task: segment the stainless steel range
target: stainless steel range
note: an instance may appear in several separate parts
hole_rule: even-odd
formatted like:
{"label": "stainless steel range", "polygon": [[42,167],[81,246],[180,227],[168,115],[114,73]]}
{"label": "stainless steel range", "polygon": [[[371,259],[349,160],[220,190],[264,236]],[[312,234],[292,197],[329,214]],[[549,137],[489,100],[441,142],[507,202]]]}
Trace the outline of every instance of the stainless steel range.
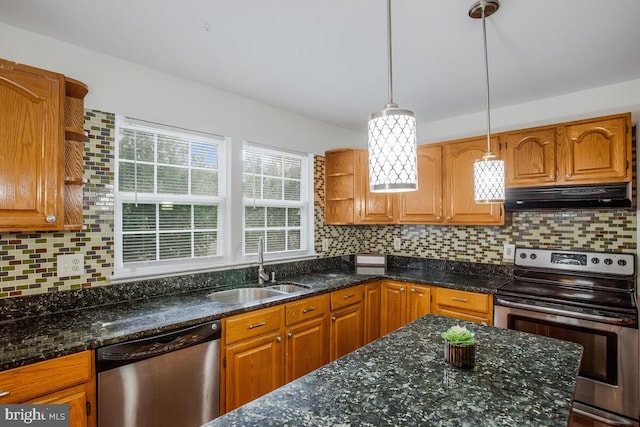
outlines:
{"label": "stainless steel range", "polygon": [[571,426],[640,426],[640,393],[638,311],[636,295],[635,256],[631,254],[516,248],[514,278],[513,282],[499,289],[495,296],[494,322],[497,326],[580,343],[584,349],[575,391]]}

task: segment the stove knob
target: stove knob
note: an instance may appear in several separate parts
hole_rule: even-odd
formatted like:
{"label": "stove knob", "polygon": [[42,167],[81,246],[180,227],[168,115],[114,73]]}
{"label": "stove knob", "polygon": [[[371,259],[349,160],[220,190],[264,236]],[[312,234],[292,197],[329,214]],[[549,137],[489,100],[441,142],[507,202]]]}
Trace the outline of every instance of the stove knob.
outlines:
{"label": "stove knob", "polygon": [[534,253],[530,255],[530,258],[533,260],[535,260],[537,257],[538,256]]}
{"label": "stove knob", "polygon": [[613,263],[612,259],[608,258],[606,258],[605,257],[604,262],[607,265],[611,265]]}
{"label": "stove knob", "polygon": [[520,253],[520,257],[521,259],[525,259],[527,257],[526,253],[522,252],[524,253]]}
{"label": "stove knob", "polygon": [[627,261],[623,259],[619,259],[617,263],[618,263],[619,266],[625,266],[627,263]]}
{"label": "stove knob", "polygon": [[591,259],[591,263],[596,264],[597,264],[601,261],[598,258],[594,257],[592,258]]}

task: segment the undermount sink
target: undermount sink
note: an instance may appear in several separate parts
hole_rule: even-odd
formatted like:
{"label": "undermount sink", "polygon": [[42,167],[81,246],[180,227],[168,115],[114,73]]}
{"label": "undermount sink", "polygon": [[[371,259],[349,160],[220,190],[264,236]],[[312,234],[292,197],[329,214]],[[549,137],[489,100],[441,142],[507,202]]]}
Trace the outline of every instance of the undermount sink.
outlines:
{"label": "undermount sink", "polygon": [[286,294],[273,289],[254,287],[249,288],[243,288],[214,292],[207,295],[210,301],[231,304],[238,304],[251,302],[279,296],[282,297]]}
{"label": "undermount sink", "polygon": [[267,289],[271,289],[287,293],[291,293],[309,290],[312,288],[310,286],[297,283],[293,282],[279,282],[278,284],[267,286]]}

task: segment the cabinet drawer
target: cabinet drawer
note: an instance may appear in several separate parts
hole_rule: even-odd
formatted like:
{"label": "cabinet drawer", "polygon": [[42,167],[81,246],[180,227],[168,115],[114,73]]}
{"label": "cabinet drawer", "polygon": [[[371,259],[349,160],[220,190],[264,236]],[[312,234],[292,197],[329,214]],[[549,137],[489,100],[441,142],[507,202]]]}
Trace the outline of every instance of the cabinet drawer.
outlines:
{"label": "cabinet drawer", "polygon": [[9,392],[0,398],[0,404],[11,403],[19,403],[82,383],[90,381],[92,377],[92,351],[82,352],[5,371],[0,372],[0,393]]}
{"label": "cabinet drawer", "polygon": [[329,311],[330,303],[329,294],[322,295],[308,298],[287,304],[285,310],[286,325],[288,326],[305,320],[313,318],[326,313]]}
{"label": "cabinet drawer", "polygon": [[443,306],[454,307],[477,312],[484,313],[489,313],[490,305],[490,295],[472,292],[457,290],[442,288],[438,288],[436,294],[436,301],[439,306]]}
{"label": "cabinet drawer", "polygon": [[277,306],[239,315],[226,319],[223,326],[223,331],[225,335],[226,343],[229,344],[249,338],[261,335],[265,333],[280,330],[282,319],[282,306]]}
{"label": "cabinet drawer", "polygon": [[362,301],[363,295],[363,287],[364,286],[360,285],[336,291],[331,293],[331,310],[335,310],[342,307],[357,303]]}

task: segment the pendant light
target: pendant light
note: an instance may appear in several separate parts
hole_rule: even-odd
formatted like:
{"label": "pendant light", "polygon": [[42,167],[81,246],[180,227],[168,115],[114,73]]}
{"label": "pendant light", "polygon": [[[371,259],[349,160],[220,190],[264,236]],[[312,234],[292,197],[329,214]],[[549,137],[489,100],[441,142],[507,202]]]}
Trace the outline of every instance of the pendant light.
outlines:
{"label": "pendant light", "polygon": [[368,125],[369,186],[371,192],[401,192],[417,190],[416,121],[412,111],[401,109],[393,102],[392,75],[391,14],[391,0],[387,0],[387,39],[388,71],[388,102],[382,111],[371,114]]}
{"label": "pendant light", "polygon": [[484,60],[486,81],[487,127],[487,151],[481,159],[475,161],[474,166],[474,198],[476,203],[503,203],[505,199],[505,180],[504,161],[493,153],[491,151],[490,141],[491,135],[490,102],[489,73],[487,47],[485,18],[490,16],[498,10],[500,4],[498,0],[481,0],[473,4],[469,11],[469,17],[482,20],[482,24],[484,51]]}

